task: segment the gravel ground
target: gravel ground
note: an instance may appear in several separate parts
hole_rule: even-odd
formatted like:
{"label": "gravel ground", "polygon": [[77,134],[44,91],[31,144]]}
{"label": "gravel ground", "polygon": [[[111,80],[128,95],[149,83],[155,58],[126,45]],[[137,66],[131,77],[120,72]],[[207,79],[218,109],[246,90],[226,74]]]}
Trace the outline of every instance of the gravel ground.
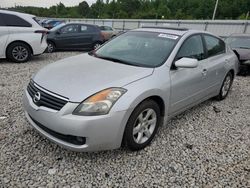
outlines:
{"label": "gravel ground", "polygon": [[236,78],[232,90],[227,99],[221,102],[210,100],[186,112],[171,120],[167,125],[162,127],[150,147],[138,152],[130,152],[124,149],[92,153],[77,153],[63,149],[43,138],[29,126],[24,117],[21,102],[23,89],[29,81],[31,75],[44,66],[62,58],[77,54],[80,52],[71,52],[46,54],[34,58],[29,63],[19,64],[10,63],[2,60],[0,64],[0,187],[109,187],[228,187],[250,187],[250,76]]}

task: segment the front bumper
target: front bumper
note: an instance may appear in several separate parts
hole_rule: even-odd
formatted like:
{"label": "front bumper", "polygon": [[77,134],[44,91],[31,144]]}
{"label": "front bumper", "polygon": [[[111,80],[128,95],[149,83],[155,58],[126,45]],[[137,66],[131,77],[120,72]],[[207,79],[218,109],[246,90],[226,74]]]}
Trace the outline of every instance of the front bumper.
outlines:
{"label": "front bumper", "polygon": [[[29,94],[25,91],[23,98],[23,104],[25,111],[26,117],[30,123],[39,133],[47,138],[52,141],[65,148],[75,151],[94,151],[115,149],[120,147],[121,145],[124,129],[130,114],[130,110],[117,112],[112,112],[106,115],[98,116],[80,116],[72,115],[72,111],[78,106],[78,103],[73,103],[69,102],[59,111],[52,110],[48,108],[44,107],[39,107],[34,104]],[[83,137],[87,140],[84,145],[79,145],[73,144],[56,137],[52,134],[39,126],[36,122],[38,122],[52,131],[60,134],[79,137]]]}

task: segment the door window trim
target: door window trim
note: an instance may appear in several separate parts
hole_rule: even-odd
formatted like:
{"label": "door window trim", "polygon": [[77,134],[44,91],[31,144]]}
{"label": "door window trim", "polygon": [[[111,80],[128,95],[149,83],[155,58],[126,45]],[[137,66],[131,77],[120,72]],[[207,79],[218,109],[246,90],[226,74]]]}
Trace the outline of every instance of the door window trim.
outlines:
{"label": "door window trim", "polygon": [[[67,34],[74,34],[79,33],[77,34],[81,33],[80,30],[80,25],[78,24],[68,24],[70,25],[65,25],[61,28],[58,30],[60,31],[62,35]],[[62,29],[69,26],[73,26],[73,25],[77,26],[77,32],[69,33],[62,33]]]}
{"label": "door window trim", "polygon": [[198,35],[201,37],[202,43],[204,54],[204,58],[202,60],[198,60],[198,62],[199,62],[206,59],[207,57],[206,52],[206,48],[205,44],[203,40],[203,36],[201,35],[204,33],[195,33],[190,35],[182,42],[182,43],[175,56],[174,60],[172,62],[170,70],[176,70],[176,68],[174,64],[177,60],[177,56],[182,47],[187,40],[192,37]]}
{"label": "door window trim", "polygon": [[[203,41],[205,48],[206,52],[205,55],[206,59],[214,57],[222,54],[227,52],[227,50],[225,42],[220,38],[211,34],[207,33],[201,33],[203,40]],[[223,42],[224,46],[224,52],[218,53],[214,55],[210,56],[208,56],[208,51],[207,44],[205,38],[205,36],[209,36],[217,39],[222,42]]]}

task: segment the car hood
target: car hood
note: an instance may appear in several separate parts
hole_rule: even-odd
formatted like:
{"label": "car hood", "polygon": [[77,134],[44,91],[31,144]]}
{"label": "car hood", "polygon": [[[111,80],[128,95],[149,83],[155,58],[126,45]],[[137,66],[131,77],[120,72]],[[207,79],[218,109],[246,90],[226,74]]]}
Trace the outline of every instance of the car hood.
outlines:
{"label": "car hood", "polygon": [[61,60],[55,63],[50,64],[39,71],[33,78],[33,79],[37,84],[45,89],[57,94],[58,94],[67,98],[72,102],[80,102],[87,98],[95,93],[107,88],[114,87],[122,87],[132,82],[136,81],[140,79],[148,76],[152,74],[154,69],[152,68],[146,68],[127,65],[113,62],[90,56],[87,53],[83,54]]}

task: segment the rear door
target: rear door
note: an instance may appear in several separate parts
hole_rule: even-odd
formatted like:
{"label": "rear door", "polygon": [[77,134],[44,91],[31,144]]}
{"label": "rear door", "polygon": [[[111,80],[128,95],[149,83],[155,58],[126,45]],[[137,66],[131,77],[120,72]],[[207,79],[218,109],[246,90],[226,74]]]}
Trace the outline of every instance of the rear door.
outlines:
{"label": "rear door", "polygon": [[201,64],[203,71],[204,76],[203,81],[205,85],[209,86],[206,91],[208,94],[211,93],[216,93],[216,91],[220,88],[222,80],[223,80],[227,70],[225,66],[229,58],[230,54],[226,54],[226,46],[224,42],[220,39],[214,36],[206,34],[203,34],[204,42],[206,49],[206,56],[207,60]]}
{"label": "rear door", "polygon": [[95,28],[93,26],[81,24],[82,25],[79,25],[80,32],[79,39],[79,43],[80,41],[79,47],[85,49],[92,48],[93,46],[94,41],[94,37],[96,34]]}
{"label": "rear door", "polygon": [[9,31],[8,27],[5,24],[3,20],[3,15],[4,14],[0,13],[0,58],[5,57],[6,46],[9,36]]}
{"label": "rear door", "polygon": [[79,25],[77,24],[68,24],[70,25],[66,25],[59,30],[60,31],[55,34],[55,41],[57,48],[62,49],[74,49],[78,48],[80,43],[79,36],[80,36]]}

